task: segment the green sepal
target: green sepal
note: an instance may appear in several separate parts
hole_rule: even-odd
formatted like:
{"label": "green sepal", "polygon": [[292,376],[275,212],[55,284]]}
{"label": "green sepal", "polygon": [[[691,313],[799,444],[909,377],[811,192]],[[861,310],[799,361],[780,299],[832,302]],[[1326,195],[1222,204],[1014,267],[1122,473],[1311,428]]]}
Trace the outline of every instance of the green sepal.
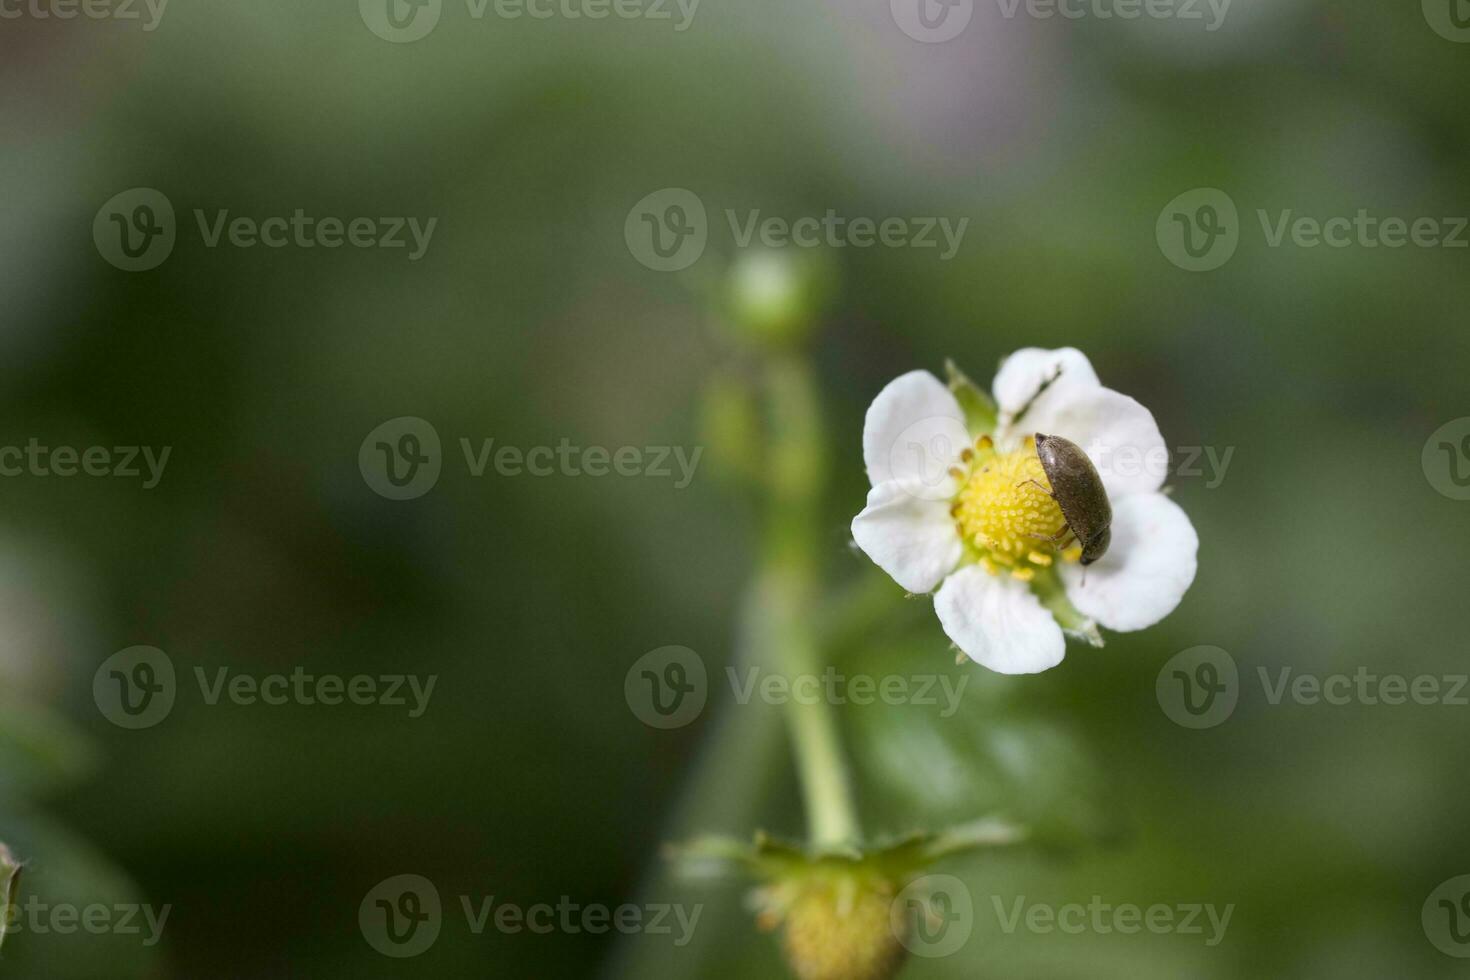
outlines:
{"label": "green sepal", "polygon": [[973,435],[992,433],[997,428],[998,409],[991,397],[960,370],[953,360],[946,360],[945,367],[949,389],[960,405],[965,415],[967,429]]}
{"label": "green sepal", "polygon": [[675,863],[681,877],[703,879],[741,875],[769,881],[785,880],[822,869],[849,867],[877,872],[892,880],[905,881],[939,860],[975,850],[1015,845],[1029,839],[1026,828],[1002,818],[990,817],[934,831],[921,831],[869,841],[860,847],[814,848],[775,838],[761,831],[748,843],[729,836],[710,835],[665,848],[665,858]]}
{"label": "green sepal", "polygon": [[1105,644],[1095,621],[1080,613],[1070,601],[1055,569],[1048,569],[1036,575],[1032,583],[1033,590],[1046,609],[1051,613],[1066,635],[1083,641],[1096,648],[1102,648]]}

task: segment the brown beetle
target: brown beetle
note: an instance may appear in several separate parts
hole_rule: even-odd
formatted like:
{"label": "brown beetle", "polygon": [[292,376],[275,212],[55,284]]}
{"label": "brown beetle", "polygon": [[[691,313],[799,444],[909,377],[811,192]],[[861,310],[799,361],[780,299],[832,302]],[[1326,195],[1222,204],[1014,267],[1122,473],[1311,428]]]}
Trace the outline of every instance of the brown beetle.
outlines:
{"label": "brown beetle", "polygon": [[1102,479],[1091,461],[1078,445],[1062,437],[1037,433],[1034,438],[1038,457],[1052,488],[1050,495],[1058,503],[1068,527],[1082,548],[1080,563],[1087,566],[1105,555],[1110,543],[1112,511]]}

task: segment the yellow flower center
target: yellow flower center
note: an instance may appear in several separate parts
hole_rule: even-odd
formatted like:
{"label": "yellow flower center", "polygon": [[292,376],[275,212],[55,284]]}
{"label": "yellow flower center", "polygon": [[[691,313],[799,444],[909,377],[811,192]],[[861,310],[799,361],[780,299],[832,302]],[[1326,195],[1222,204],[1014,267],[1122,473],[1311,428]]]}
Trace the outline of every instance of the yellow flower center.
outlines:
{"label": "yellow flower center", "polygon": [[[964,481],[951,508],[961,539],[979,553],[979,560],[991,574],[998,574],[1003,567],[1018,579],[1031,580],[1037,567],[1049,567],[1061,545],[1071,539],[1060,507],[1050,495],[1050,485],[1035,449],[1034,439],[1028,435],[1018,450],[998,452],[988,436],[983,436],[961,456],[968,469],[955,473]],[[1066,559],[1075,561],[1081,550],[1072,546],[1060,554]]]}

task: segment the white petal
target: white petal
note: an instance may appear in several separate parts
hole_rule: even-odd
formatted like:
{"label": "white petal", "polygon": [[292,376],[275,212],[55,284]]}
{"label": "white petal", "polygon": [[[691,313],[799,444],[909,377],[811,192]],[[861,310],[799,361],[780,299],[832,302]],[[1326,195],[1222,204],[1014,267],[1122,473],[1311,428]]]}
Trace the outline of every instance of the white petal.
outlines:
{"label": "white petal", "polygon": [[1135,631],[1155,624],[1175,609],[1194,580],[1197,568],[1198,537],[1188,517],[1178,505],[1161,493],[1129,496],[1114,502],[1111,543],[1106,555],[1086,568],[1065,562],[1060,569],[1069,599],[1080,612],[1117,631]]}
{"label": "white petal", "polygon": [[1004,415],[1012,415],[1028,403],[1049,379],[1055,378],[1044,397],[1049,397],[1053,389],[1072,386],[1097,387],[1100,382],[1088,359],[1077,349],[1069,347],[1052,350],[1037,348],[1024,348],[1013,353],[1002,362],[993,381],[992,390],[997,405]]}
{"label": "white petal", "polygon": [[947,635],[973,660],[994,671],[1011,674],[1040,672],[1061,663],[1065,653],[1065,638],[1056,621],[1024,583],[1008,576],[992,575],[977,565],[970,565],[950,576],[935,596],[935,610]]}
{"label": "white petal", "polygon": [[950,513],[948,500],[929,500],[920,495],[914,481],[890,481],[873,488],[869,493],[866,507],[853,521],[851,529],[855,542],[874,562],[910,593],[928,593],[958,564],[962,552],[962,544]]}
{"label": "white petal", "polygon": [[928,372],[917,370],[903,375],[888,384],[877,396],[867,411],[863,436],[864,461],[871,484],[875,487],[890,480],[916,478],[930,488],[928,499],[939,499],[939,489],[948,470],[970,441],[961,407],[945,385]]}
{"label": "white petal", "polygon": [[1044,397],[1025,418],[1026,432],[1058,435],[1078,444],[1094,463],[1115,506],[1120,498],[1128,494],[1151,493],[1161,488],[1169,468],[1169,453],[1152,414],[1134,399],[1105,387],[1083,388],[1072,387]]}

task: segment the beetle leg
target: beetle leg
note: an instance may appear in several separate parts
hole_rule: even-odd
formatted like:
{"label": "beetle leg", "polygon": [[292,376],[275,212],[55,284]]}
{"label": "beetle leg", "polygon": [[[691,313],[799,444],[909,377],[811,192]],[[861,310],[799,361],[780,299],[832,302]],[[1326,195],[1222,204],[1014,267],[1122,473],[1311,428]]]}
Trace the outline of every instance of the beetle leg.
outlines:
{"label": "beetle leg", "polygon": [[1035,486],[1049,496],[1055,498],[1055,493],[1041,484],[1033,478],[1016,483],[1017,487],[1022,486],[1029,483]]}
{"label": "beetle leg", "polygon": [[1026,533],[1022,536],[1038,540],[1046,541],[1055,545],[1060,549],[1064,549],[1076,541],[1075,535],[1068,526],[1064,526],[1061,530],[1052,535]]}

